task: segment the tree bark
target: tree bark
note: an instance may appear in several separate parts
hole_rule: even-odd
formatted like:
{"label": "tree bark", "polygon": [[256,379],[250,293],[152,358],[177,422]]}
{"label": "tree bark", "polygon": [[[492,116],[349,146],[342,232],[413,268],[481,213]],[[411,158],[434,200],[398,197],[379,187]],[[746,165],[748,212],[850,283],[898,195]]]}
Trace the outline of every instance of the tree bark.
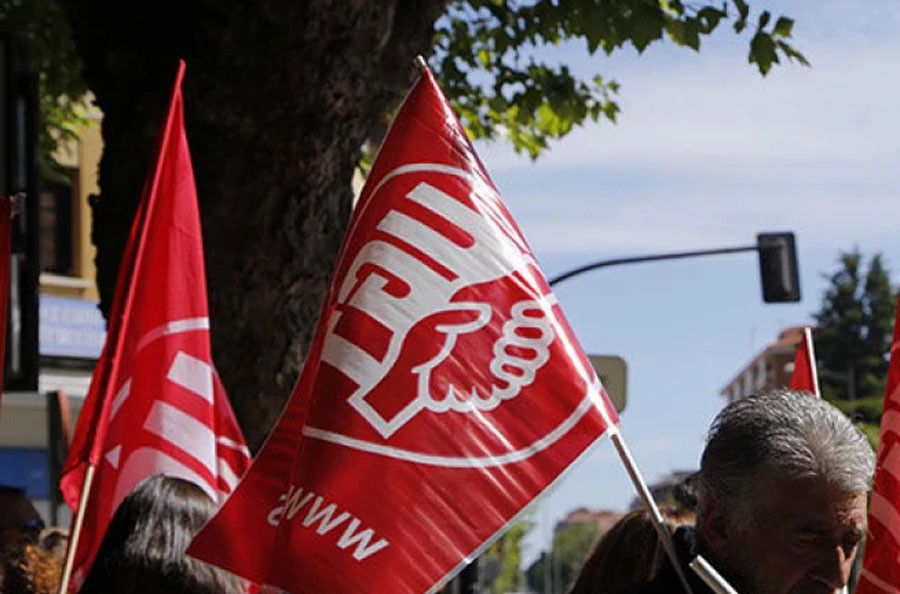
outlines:
{"label": "tree bark", "polygon": [[364,142],[384,130],[385,118],[397,105],[414,77],[413,56],[430,51],[435,21],[445,9],[447,0],[299,0],[263,0],[256,2],[197,0],[132,3],[107,0],[63,0],[85,65],[85,77],[102,111],[105,148],[99,171],[101,195],[92,197],[93,219],[92,239],[97,248],[97,278],[104,315],[108,312],[121,255],[152,154],[179,56],[188,62],[184,89],[187,125],[202,212],[215,361],[252,449],[258,448],[291,392],[311,336],[352,205],[351,179]]}

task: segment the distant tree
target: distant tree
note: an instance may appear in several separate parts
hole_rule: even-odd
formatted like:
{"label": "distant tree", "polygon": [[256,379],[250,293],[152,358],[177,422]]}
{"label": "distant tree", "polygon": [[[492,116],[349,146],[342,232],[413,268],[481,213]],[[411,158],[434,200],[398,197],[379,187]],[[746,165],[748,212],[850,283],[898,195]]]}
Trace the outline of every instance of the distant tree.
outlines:
{"label": "distant tree", "polygon": [[600,533],[596,524],[592,522],[584,522],[570,525],[556,532],[553,545],[553,552],[557,574],[556,583],[564,587],[562,591],[567,591],[571,587],[590,551],[599,539]]}
{"label": "distant tree", "polygon": [[849,414],[864,423],[877,425],[880,420],[895,311],[895,297],[889,274],[884,265],[881,254],[876,254],[870,258],[866,269],[863,256],[857,249],[839,255],[840,268],[829,277],[830,284],[825,292],[819,312],[814,315],[818,325],[815,338],[821,389],[825,398],[836,403]]}
{"label": "distant tree", "polygon": [[525,580],[521,567],[522,539],[534,525],[527,521],[521,521],[516,523],[479,558],[479,565],[482,572],[489,567],[494,575],[491,575],[484,585],[487,591],[493,594],[505,594],[519,590]]}
{"label": "distant tree", "polygon": [[[566,592],[571,588],[583,564],[592,548],[600,538],[601,534],[596,523],[591,522],[569,524],[557,530],[554,535],[551,554],[545,553],[526,570],[526,582],[531,590],[545,594],[556,594]],[[545,589],[549,582],[550,590]],[[546,575],[548,571],[550,575],[548,580]]]}

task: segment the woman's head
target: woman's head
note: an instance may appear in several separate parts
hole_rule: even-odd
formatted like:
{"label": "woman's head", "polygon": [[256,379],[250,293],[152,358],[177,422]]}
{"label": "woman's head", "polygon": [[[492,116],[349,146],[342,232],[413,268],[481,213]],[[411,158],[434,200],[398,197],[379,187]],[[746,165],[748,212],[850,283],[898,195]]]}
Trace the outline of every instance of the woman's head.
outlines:
{"label": "woman's head", "polygon": [[194,536],[215,511],[215,505],[202,489],[192,483],[178,478],[155,476],[142,482],[123,500],[112,519],[91,570],[82,589],[81,593],[124,592],[139,594],[171,593],[186,594],[228,594],[241,592],[236,578],[225,572],[186,556],[184,552]]}
{"label": "woman's head", "polygon": [[[627,586],[652,579],[658,572],[664,559],[664,553],[658,539],[657,533],[649,512],[644,509],[637,509],[626,514],[604,534],[589,555],[569,594],[601,594],[614,591]],[[664,508],[662,512],[666,523],[671,530],[681,525],[693,523],[693,514],[683,514]]]}

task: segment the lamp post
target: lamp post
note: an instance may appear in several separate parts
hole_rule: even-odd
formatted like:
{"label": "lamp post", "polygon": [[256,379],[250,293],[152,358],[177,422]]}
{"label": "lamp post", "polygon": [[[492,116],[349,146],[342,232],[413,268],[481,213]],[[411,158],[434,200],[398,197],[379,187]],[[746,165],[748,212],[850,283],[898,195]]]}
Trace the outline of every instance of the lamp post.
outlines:
{"label": "lamp post", "polygon": [[800,287],[794,234],[790,232],[782,233],[759,233],[755,244],[694,251],[674,252],[601,260],[578,267],[551,278],[548,282],[552,286],[579,275],[602,268],[630,264],[656,261],[691,258],[749,252],[757,252],[759,257],[760,274],[764,303],[796,302],[800,300]]}

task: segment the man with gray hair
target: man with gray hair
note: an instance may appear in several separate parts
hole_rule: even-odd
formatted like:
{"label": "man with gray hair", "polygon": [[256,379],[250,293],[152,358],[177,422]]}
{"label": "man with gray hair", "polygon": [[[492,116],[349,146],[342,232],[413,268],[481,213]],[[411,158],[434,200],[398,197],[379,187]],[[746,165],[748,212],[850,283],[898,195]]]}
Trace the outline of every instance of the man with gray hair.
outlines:
{"label": "man with gray hair", "polygon": [[[712,423],[697,479],[699,502],[696,529],[680,529],[675,536],[678,553],[695,594],[710,592],[686,566],[698,554],[702,555],[742,594],[808,594],[837,592],[847,584],[858,546],[866,531],[866,498],[874,468],[874,455],[864,435],[834,406],[807,393],[780,390],[736,400],[724,408]],[[654,580],[625,591],[634,593],[683,592],[672,566],[665,566]]]}

